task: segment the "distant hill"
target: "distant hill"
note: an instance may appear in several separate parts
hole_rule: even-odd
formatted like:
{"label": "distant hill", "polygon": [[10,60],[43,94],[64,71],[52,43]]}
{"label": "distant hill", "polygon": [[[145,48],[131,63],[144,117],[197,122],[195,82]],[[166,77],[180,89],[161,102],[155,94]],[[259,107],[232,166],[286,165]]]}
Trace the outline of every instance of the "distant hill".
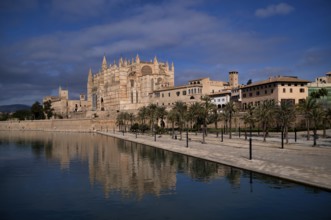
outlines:
{"label": "distant hill", "polygon": [[18,110],[23,110],[32,108],[31,107],[31,106],[20,104],[14,104],[12,105],[4,105],[0,106],[0,112],[14,112]]}

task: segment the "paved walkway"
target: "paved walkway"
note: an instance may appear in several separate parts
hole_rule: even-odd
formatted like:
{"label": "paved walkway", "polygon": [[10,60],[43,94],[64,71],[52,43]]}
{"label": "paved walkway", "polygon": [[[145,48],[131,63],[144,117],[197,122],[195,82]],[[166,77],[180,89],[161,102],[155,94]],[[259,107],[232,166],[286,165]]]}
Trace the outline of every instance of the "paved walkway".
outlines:
{"label": "paved walkway", "polygon": [[172,139],[170,135],[156,136],[156,141],[154,141],[155,136],[147,135],[138,135],[127,133],[123,134],[119,132],[105,132],[99,131],[98,133],[115,137],[179,153],[216,162],[227,165],[279,177],[331,190],[331,129],[327,134],[328,138],[323,139],[319,138],[317,142],[317,147],[312,147],[313,141],[307,141],[304,136],[304,132],[299,133],[297,143],[294,142],[294,136],[290,139],[289,144],[284,144],[284,149],[281,149],[281,142],[278,134],[270,134],[271,138],[267,138],[267,142],[262,142],[262,137],[256,136],[252,136],[252,160],[249,160],[249,141],[242,135],[239,139],[238,134],[234,135],[232,139],[228,139],[228,135],[224,135],[223,142],[221,142],[221,136],[217,138],[215,134],[210,134],[206,137],[205,144],[201,143],[202,139],[201,134],[196,135],[193,133],[189,133],[189,148],[186,147],[186,134],[183,132],[183,140],[176,139]]}

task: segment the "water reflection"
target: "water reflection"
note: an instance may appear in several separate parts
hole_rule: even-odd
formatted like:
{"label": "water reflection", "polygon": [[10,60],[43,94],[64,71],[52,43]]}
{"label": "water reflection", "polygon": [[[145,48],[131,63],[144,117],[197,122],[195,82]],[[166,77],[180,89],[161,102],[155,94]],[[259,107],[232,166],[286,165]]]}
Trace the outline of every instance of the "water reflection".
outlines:
{"label": "water reflection", "polygon": [[32,152],[37,159],[44,157],[49,160],[56,161],[60,164],[61,169],[65,170],[70,169],[70,164],[74,161],[81,161],[87,163],[89,171],[89,180],[92,187],[97,184],[102,186],[105,197],[111,196],[111,193],[118,192],[124,197],[141,199],[147,194],[159,196],[163,194],[175,193],[176,189],[177,173],[183,173],[197,181],[208,182],[219,178],[223,178],[230,184],[233,189],[238,189],[241,185],[241,179],[246,178],[250,183],[250,191],[253,192],[253,179],[268,183],[269,186],[277,188],[291,187],[295,184],[263,175],[253,173],[203,160],[169,152],[162,150],[114,138],[99,135],[83,133],[68,133],[34,132],[25,131],[23,132],[0,132],[0,140],[3,142],[14,142],[20,147],[26,146],[31,147]]}

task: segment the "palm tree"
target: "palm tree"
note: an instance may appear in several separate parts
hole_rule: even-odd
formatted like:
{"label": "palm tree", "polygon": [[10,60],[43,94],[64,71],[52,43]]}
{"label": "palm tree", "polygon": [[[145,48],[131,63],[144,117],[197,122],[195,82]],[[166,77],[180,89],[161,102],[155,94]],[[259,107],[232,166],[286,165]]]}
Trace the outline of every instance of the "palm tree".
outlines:
{"label": "palm tree", "polygon": [[312,111],[316,108],[317,108],[317,104],[316,99],[309,96],[308,98],[300,103],[298,107],[299,111],[303,113],[306,122],[307,134],[307,140],[310,140],[310,131],[311,115]]}
{"label": "palm tree", "polygon": [[[218,128],[218,122],[221,118],[221,115],[219,114],[217,106],[215,105],[212,109],[212,114],[210,116],[210,121],[214,122],[215,129],[217,132]],[[218,136],[218,131],[217,133],[217,138]]]}
{"label": "palm tree", "polygon": [[189,107],[188,112],[188,119],[191,123],[191,128],[193,127],[192,124],[192,123],[195,124],[196,128],[196,133],[199,127],[199,117],[201,117],[202,110],[202,106],[200,103],[196,102],[195,102]]}
{"label": "palm tree", "polygon": [[178,101],[176,101],[174,106],[173,108],[176,113],[176,121],[180,131],[180,139],[182,139],[182,130],[185,123],[185,120],[187,112],[187,106],[184,102]]}
{"label": "palm tree", "polygon": [[161,123],[160,123],[162,128],[164,128],[165,122],[164,124],[164,119],[168,113],[166,110],[167,109],[163,106],[159,106],[161,107],[157,107],[156,112],[156,117],[158,119],[156,120],[161,119]]}
{"label": "palm tree", "polygon": [[281,105],[277,106],[276,111],[276,118],[277,120],[280,124],[286,140],[286,144],[288,144],[288,128],[291,124],[291,123],[295,121],[296,116],[295,111],[295,107],[291,104],[287,102],[283,102],[285,103],[281,103]]}
{"label": "palm tree", "polygon": [[262,104],[257,106],[254,111],[257,121],[259,121],[262,127],[263,133],[263,139],[264,143],[266,141],[266,137],[268,134],[269,127],[272,122],[273,122],[273,115],[275,111],[275,107],[274,100],[267,100],[262,103]]}
{"label": "palm tree", "polygon": [[232,136],[232,131],[231,133],[232,125],[232,120],[233,116],[236,112],[237,111],[236,108],[235,103],[232,101],[228,102],[225,106],[225,107],[224,111],[228,113],[226,114],[230,117],[228,118],[229,124],[229,137],[231,140]]}
{"label": "palm tree", "polygon": [[315,109],[314,107],[310,113],[310,117],[312,120],[313,124],[314,140],[314,146],[316,146],[316,140],[317,130],[324,116],[324,112],[320,105],[317,105]]}
{"label": "palm tree", "polygon": [[135,119],[135,115],[133,113],[129,113],[129,117],[128,115],[130,123],[130,129],[132,127],[133,123],[133,122]]}
{"label": "palm tree", "polygon": [[141,124],[145,124],[145,120],[146,120],[148,112],[148,110],[146,106],[144,106],[138,109],[138,117],[141,123]]}
{"label": "palm tree", "polygon": [[123,112],[121,112],[117,115],[116,120],[116,124],[119,128],[119,131],[123,130],[123,126],[125,125],[125,113]]}
{"label": "palm tree", "polygon": [[200,99],[204,102],[201,103],[202,109],[201,116],[203,120],[203,143],[205,143],[205,136],[207,136],[207,127],[209,116],[212,111],[212,110],[215,106],[216,105],[211,102],[211,98],[208,96],[204,96]]}
{"label": "palm tree", "polygon": [[247,135],[246,131],[247,129],[247,123],[249,126],[251,130],[253,126],[254,128],[254,124],[256,120],[255,121],[254,114],[254,107],[251,105],[250,104],[246,110],[245,114],[244,114],[242,119],[243,119],[245,127],[245,139],[247,139]]}
{"label": "palm tree", "polygon": [[172,138],[174,138],[174,126],[177,118],[177,114],[175,110],[173,109],[172,109],[168,112],[167,117],[167,121],[168,119],[171,123],[172,129]]}
{"label": "palm tree", "polygon": [[147,118],[149,118],[150,127],[152,132],[153,132],[154,125],[156,120],[157,114],[157,110],[158,106],[155,104],[152,103],[147,106]]}

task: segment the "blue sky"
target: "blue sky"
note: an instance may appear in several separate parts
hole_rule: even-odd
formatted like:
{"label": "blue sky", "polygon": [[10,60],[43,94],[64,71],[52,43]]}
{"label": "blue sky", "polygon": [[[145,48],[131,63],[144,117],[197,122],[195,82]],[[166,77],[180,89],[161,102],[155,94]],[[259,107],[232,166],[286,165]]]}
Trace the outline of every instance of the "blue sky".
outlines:
{"label": "blue sky", "polygon": [[90,66],[95,74],[100,68],[104,53],[109,64],[122,57],[131,58],[139,54],[142,60],[151,60],[156,55],[160,61],[175,62],[175,85],[186,84],[187,80],[208,76],[212,79],[228,81],[228,71],[235,70],[239,71],[239,80],[243,85],[250,79],[257,81],[275,75],[295,75],[301,78],[313,81],[317,76],[322,76],[331,70],[331,0],[287,0],[282,1],[270,0],[166,0],[162,1],[124,0],[1,0],[0,5],[0,105],[21,103],[30,105],[35,101],[41,101],[43,96],[55,95],[59,86],[68,88],[71,98],[77,98],[80,93],[86,93],[87,74]]}

